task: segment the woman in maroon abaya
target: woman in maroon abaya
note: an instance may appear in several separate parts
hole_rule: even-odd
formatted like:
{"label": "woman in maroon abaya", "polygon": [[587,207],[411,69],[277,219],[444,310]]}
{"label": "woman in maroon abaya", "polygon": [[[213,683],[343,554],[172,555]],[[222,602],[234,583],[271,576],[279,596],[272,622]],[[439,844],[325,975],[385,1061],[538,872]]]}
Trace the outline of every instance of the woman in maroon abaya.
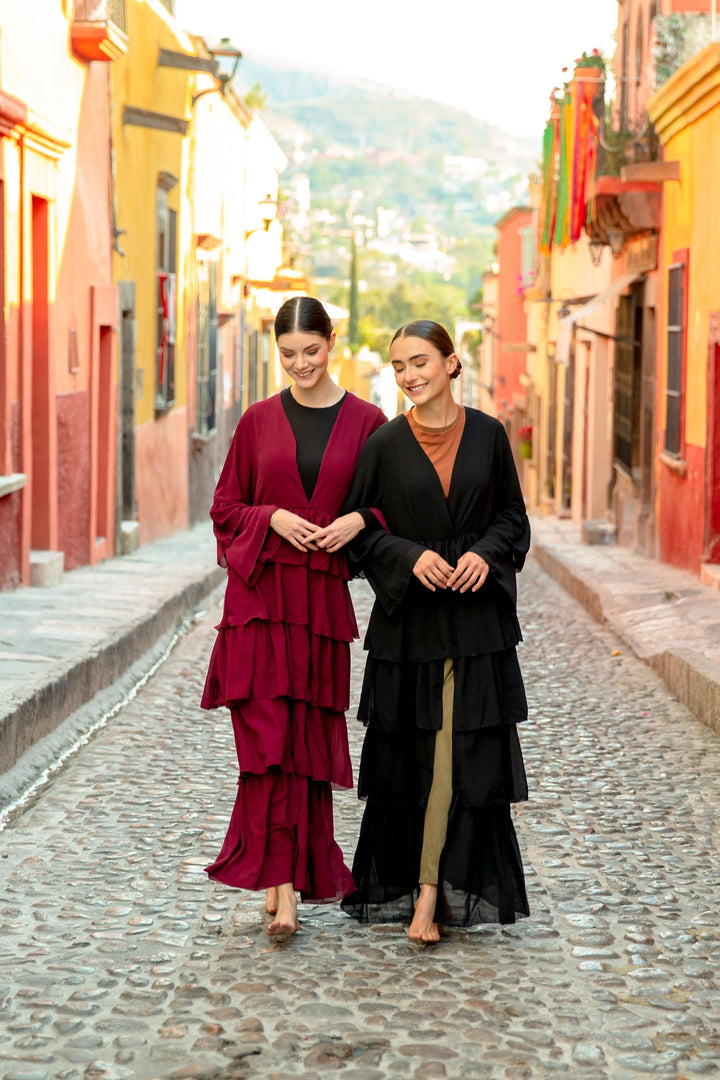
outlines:
{"label": "woman in maroon abaya", "polygon": [[216,489],[211,512],[221,565],[227,566],[228,578],[223,614],[210,662],[202,703],[204,708],[230,708],[240,772],[236,802],[221,853],[206,872],[217,881],[250,890],[266,890],[266,910],[275,916],[267,928],[270,934],[290,934],[298,928],[296,890],[307,903],[337,901],[353,889],[353,882],[334,837],[331,786],[352,787],[345,717],[349,692],[349,642],[358,634],[347,583],[349,575],[341,548],[363,528],[366,511],[339,516],[364,440],[386,420],[380,409],[340,389],[328,375],[328,358],[334,343],[332,324],[321,302],[305,296],[286,301],[275,318],[275,334],[281,361],[293,384],[271,398],[251,405],[241,417]]}

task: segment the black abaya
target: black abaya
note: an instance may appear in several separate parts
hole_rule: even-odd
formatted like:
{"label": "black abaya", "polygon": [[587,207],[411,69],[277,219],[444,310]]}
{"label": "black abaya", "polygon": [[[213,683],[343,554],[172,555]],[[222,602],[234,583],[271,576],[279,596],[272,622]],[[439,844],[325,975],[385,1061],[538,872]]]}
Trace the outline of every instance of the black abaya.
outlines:
{"label": "black abaya", "polygon": [[[376,595],[365,642],[368,655],[358,716],[366,726],[359,781],[359,796],[367,800],[352,873],[358,889],[342,903],[349,915],[368,921],[410,920],[418,892],[425,809],[433,777],[435,733],[441,728],[444,660],[452,659],[455,681],[453,704],[453,792],[446,839],[440,860],[436,920],[450,926],[492,921],[508,923],[528,913],[521,858],[509,806],[527,797],[527,785],[516,725],[527,718],[527,705],[515,647],[522,638],[515,610],[516,578],[529,548],[530,532],[523,499],[505,430],[497,420],[469,407],[446,500],[437,472],[402,416],[376,431],[364,445],[345,509],[370,506],[381,510],[388,528],[368,526],[349,547],[350,566],[365,573]],[[428,591],[413,574],[413,566],[426,547],[438,552],[454,567],[463,551],[479,553],[491,567],[487,580],[478,592]]]}

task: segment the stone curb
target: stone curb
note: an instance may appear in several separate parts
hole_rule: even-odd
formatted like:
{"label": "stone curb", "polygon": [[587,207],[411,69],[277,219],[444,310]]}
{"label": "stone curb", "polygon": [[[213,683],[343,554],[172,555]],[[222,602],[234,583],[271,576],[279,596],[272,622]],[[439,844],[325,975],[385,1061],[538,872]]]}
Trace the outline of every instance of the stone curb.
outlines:
{"label": "stone curb", "polygon": [[720,735],[720,664],[691,650],[679,649],[658,654],[651,658],[650,663],[675,698],[688,708],[694,717]]}
{"label": "stone curb", "polygon": [[91,649],[83,656],[70,661],[67,668],[33,689],[20,700],[14,700],[5,714],[0,717],[0,775],[7,773],[30,749],[54,730],[71,715],[116,681],[153,648],[162,636],[173,630],[202,603],[205,597],[226,580],[226,571],[218,567],[213,567],[179,589],[165,600],[160,607],[123,626],[112,639]]}
{"label": "stone curb", "polygon": [[534,539],[530,553],[542,568],[597,621],[605,625],[630,649],[634,656],[643,661],[657,673],[673,696],[690,711],[695,718],[720,735],[720,664],[696,651],[689,649],[666,650],[654,653],[642,653],[607,611],[609,604],[602,588],[566,564],[548,548]]}

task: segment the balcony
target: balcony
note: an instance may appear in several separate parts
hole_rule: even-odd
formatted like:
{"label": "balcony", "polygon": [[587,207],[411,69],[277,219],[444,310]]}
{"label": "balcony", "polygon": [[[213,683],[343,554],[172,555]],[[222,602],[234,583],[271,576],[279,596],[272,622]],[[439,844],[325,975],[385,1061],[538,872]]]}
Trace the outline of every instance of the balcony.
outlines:
{"label": "balcony", "polygon": [[71,39],[73,50],[87,60],[113,61],[127,52],[128,42],[126,34],[126,7],[125,0],[75,0],[74,16],[71,28]]}

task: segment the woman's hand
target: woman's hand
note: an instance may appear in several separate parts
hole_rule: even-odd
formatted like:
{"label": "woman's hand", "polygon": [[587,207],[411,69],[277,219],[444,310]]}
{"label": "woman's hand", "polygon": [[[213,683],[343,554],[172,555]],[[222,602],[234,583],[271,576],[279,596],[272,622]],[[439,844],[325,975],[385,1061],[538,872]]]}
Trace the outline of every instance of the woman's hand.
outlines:
{"label": "woman's hand", "polygon": [[437,588],[445,589],[453,574],[453,569],[437,552],[427,549],[418,559],[413,567],[413,573],[425,587],[435,592]]}
{"label": "woman's hand", "polygon": [[475,552],[467,551],[458,559],[456,567],[448,581],[448,587],[453,591],[459,591],[463,593],[470,589],[474,592],[479,590],[486,579],[489,569],[487,562]]}
{"label": "woman's hand", "polygon": [[289,511],[281,508],[273,512],[270,521],[270,525],[273,530],[299,550],[304,551],[315,549],[315,545],[311,538],[313,533],[317,531],[316,525]]}
{"label": "woman's hand", "polygon": [[350,541],[361,531],[365,524],[362,515],[355,511],[348,514],[340,516],[327,526],[315,530],[309,538],[316,547],[332,553],[337,551]]}

